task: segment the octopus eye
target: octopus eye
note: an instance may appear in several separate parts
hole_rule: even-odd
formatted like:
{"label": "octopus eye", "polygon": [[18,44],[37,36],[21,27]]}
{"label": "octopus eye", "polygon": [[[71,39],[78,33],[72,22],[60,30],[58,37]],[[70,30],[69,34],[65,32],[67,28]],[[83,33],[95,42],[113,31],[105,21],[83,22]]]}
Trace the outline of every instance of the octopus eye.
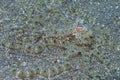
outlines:
{"label": "octopus eye", "polygon": [[78,32],[82,33],[88,31],[88,29],[84,27],[80,27],[78,26],[73,28],[73,32],[78,33]]}

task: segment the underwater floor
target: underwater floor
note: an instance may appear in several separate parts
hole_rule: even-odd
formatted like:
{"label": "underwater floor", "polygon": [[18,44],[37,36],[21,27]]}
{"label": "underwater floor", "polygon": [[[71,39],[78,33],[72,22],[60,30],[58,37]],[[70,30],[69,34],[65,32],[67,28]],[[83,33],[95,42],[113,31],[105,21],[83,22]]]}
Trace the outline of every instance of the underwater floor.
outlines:
{"label": "underwater floor", "polygon": [[61,0],[0,0],[0,80],[120,80],[120,5],[120,1],[118,0]]}

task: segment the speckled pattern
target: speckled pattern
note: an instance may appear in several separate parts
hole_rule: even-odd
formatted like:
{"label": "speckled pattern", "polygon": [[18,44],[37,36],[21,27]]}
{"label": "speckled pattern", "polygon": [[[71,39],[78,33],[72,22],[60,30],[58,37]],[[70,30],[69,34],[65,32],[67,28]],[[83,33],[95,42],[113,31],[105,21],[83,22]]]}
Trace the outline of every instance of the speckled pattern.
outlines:
{"label": "speckled pattern", "polygon": [[[0,80],[120,80],[120,67],[119,69],[120,63],[120,5],[119,7],[120,1],[118,0],[0,0]],[[85,29],[80,28],[86,28]]]}

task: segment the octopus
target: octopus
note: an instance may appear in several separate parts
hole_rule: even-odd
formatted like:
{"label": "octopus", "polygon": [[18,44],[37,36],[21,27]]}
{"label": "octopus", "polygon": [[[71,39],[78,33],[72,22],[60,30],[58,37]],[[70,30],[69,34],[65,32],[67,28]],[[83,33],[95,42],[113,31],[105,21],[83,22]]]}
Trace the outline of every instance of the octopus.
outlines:
{"label": "octopus", "polygon": [[[5,45],[3,42],[3,46],[9,50],[8,53],[12,52],[21,51],[27,54],[32,55],[37,55],[39,56],[41,61],[42,61],[48,65],[45,69],[36,69],[35,72],[29,72],[27,73],[20,70],[21,71],[16,72],[16,77],[19,78],[24,78],[28,77],[32,74],[33,75],[39,75],[45,78],[54,78],[54,77],[63,73],[67,71],[70,71],[75,69],[76,68],[71,65],[71,60],[79,60],[81,56],[82,57],[84,52],[88,52],[91,50],[94,43],[94,37],[93,32],[85,27],[77,26],[67,29],[39,29],[33,28],[33,30],[27,30],[32,32],[25,32],[25,30],[23,29],[11,29],[16,32],[16,36],[15,34],[9,35],[12,36],[14,38],[13,41],[7,42]],[[11,39],[11,37],[8,37],[8,39]],[[26,74],[27,74],[27,76],[23,75]]]}

